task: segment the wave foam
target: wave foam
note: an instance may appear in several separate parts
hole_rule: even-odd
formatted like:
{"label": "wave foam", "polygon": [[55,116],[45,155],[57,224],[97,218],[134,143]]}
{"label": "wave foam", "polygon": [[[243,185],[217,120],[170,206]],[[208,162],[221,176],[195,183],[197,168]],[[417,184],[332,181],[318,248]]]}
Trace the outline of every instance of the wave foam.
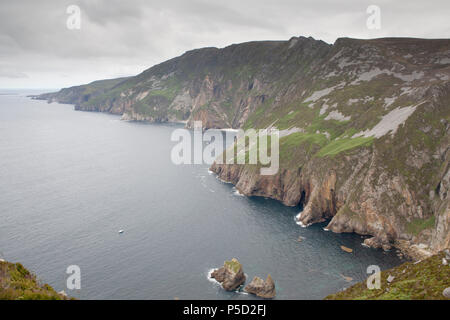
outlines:
{"label": "wave foam", "polygon": [[220,283],[218,281],[211,277],[212,272],[216,269],[212,268],[210,269],[206,272],[206,274],[207,280],[215,284],[220,285]]}
{"label": "wave foam", "polygon": [[302,212],[299,213],[299,214],[295,216],[294,221],[295,219],[296,224],[304,228],[308,227],[311,224],[306,225],[301,222],[300,219]]}
{"label": "wave foam", "polygon": [[237,196],[243,196],[241,197],[246,196],[240,192],[236,187],[233,187],[234,192],[232,193]]}

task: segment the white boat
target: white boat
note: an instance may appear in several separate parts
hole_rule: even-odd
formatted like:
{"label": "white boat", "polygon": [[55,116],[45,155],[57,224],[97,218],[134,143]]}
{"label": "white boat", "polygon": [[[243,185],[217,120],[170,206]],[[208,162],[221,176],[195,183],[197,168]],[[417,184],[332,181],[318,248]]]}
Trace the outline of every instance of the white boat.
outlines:
{"label": "white boat", "polygon": [[123,230],[119,230],[118,233],[121,234],[125,231]]}

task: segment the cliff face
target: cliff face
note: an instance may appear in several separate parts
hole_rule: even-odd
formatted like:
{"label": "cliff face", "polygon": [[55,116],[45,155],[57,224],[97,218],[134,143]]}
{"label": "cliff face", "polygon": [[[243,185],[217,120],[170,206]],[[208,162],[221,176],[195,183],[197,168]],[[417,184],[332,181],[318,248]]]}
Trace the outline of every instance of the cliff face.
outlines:
{"label": "cliff face", "polygon": [[450,104],[450,39],[434,40],[397,38],[366,40],[339,38],[333,46],[310,38],[298,37],[287,41],[253,42],[230,46],[223,49],[209,48],[195,50],[151,68],[136,77],[96,82],[85,86],[64,89],[58,93],[43,95],[37,98],[75,104],[78,110],[102,111],[120,114],[127,120],[150,121],[185,121],[189,128],[195,120],[201,120],[205,128],[276,128],[280,130],[280,170],[275,176],[261,176],[257,167],[249,165],[212,165],[219,178],[234,183],[243,194],[271,197],[291,206],[302,204],[305,208],[298,218],[300,223],[306,225],[330,219],[328,229],[337,232],[353,232],[373,236],[365,244],[380,247],[419,245],[435,252],[450,246],[449,154]]}
{"label": "cliff face", "polygon": [[[304,141],[306,133],[296,133],[280,138],[281,168],[276,176],[261,176],[258,169],[252,166],[215,164],[210,168],[222,179],[233,183],[242,194],[270,197],[282,201],[285,205],[294,206],[300,203],[305,207],[298,217],[299,223],[305,226],[330,219],[327,229],[336,232],[353,232],[374,237],[365,241],[368,246],[389,248],[393,245],[403,249],[420,245],[410,256],[420,258],[416,251],[422,252],[422,257],[450,246],[449,166],[450,146],[449,135],[450,87],[448,83],[429,90],[423,98],[429,101],[416,110],[395,132],[360,142],[357,137],[347,140],[343,136],[333,141],[318,142]],[[425,243],[427,250],[421,250]]]}
{"label": "cliff face", "polygon": [[245,126],[281,128],[280,151],[281,170],[274,176],[260,176],[253,166],[213,164],[212,169],[221,179],[234,183],[242,194],[271,197],[291,206],[301,204],[305,207],[298,217],[299,224],[305,225],[330,220],[327,229],[336,232],[353,232],[374,237],[365,241],[368,246],[388,248],[394,245],[401,248],[416,247],[415,252],[410,254],[415,257],[444,249],[450,246],[449,166],[450,92],[450,42],[446,40],[384,39],[366,41],[342,39],[336,43],[322,62],[314,71],[308,88],[301,84],[295,84],[288,90],[278,93],[273,104],[260,113],[256,112],[250,116]]}
{"label": "cliff face", "polygon": [[123,79],[100,81],[87,85],[64,89],[59,92],[42,95],[36,98],[52,101],[75,104],[76,110],[110,112],[116,114],[122,114],[124,119],[129,120],[157,122],[187,121],[189,127],[194,121],[201,120],[206,128],[238,128],[243,126],[250,114],[263,104],[271,104],[276,92],[287,85],[286,81],[291,82],[304,77],[311,67],[320,63],[320,58],[326,54],[331,46],[324,42],[302,37],[286,41],[252,42],[230,46],[223,49],[207,48],[190,51],[181,56],[155,66],[134,77]]}

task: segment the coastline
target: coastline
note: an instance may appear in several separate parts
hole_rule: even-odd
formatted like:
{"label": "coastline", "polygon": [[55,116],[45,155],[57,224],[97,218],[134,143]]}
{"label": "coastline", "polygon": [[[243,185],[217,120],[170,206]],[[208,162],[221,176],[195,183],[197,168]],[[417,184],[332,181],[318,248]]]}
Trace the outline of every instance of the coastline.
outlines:
{"label": "coastline", "polygon": [[[323,189],[324,185],[329,185],[335,183],[336,177],[327,177],[323,182],[313,176],[305,183],[304,178],[299,176],[299,172],[294,173],[284,169],[285,177],[279,177],[287,190],[278,190],[276,194],[259,189],[258,180],[264,180],[263,184],[267,184],[263,177],[255,177],[254,173],[250,174],[246,171],[251,170],[243,167],[236,169],[236,165],[221,165],[217,166],[214,164],[208,169],[216,175],[221,181],[233,184],[238,194],[246,196],[258,196],[270,198],[278,201],[287,206],[294,206],[302,203],[305,209],[299,213],[296,223],[304,228],[316,223],[322,222],[326,219],[331,219],[335,217],[340,209],[344,208],[344,202],[338,203],[328,191]],[[385,233],[378,234],[373,232],[368,232],[364,227],[360,230],[350,227],[350,231],[343,223],[349,222],[340,222],[336,225],[332,223],[324,229],[337,233],[346,232],[366,236],[373,236],[364,243],[369,247],[382,248],[387,251],[393,248],[400,250],[404,256],[416,261],[430,257],[434,253],[427,244],[415,243],[408,239],[386,238]],[[77,111],[97,112],[113,114],[121,116],[121,121],[152,123],[182,124],[189,128],[189,120],[166,119],[162,121],[151,118],[132,116],[125,112],[121,114],[110,110],[84,110],[71,103]],[[33,99],[45,100],[49,103],[55,102],[60,103],[58,99],[35,96],[28,96]],[[214,128],[224,132],[236,132],[240,129],[226,128]],[[223,170],[223,166],[229,166],[230,169]],[[240,180],[242,174],[244,183]],[[319,212],[324,210],[325,213]]]}
{"label": "coastline", "polygon": [[[303,205],[303,210],[296,217],[295,222],[299,227],[306,228],[314,224],[323,222],[326,220],[331,220],[335,216],[331,215],[306,223],[300,219],[305,213],[312,194],[305,194],[302,190],[301,184],[302,178],[288,174],[282,174],[271,180],[266,179],[261,176],[252,175],[247,172],[248,168],[245,165],[213,164],[209,170],[214,173],[219,180],[223,182],[232,184],[236,190],[240,195],[249,196],[266,197],[280,202],[286,206],[292,207],[300,204]],[[336,233],[352,233],[369,237],[362,244],[370,248],[379,248],[388,251],[396,249],[400,251],[402,255],[414,261],[418,261],[432,256],[435,252],[431,251],[427,245],[417,243],[413,243],[404,239],[391,239],[388,244],[378,240],[375,234],[371,234],[366,232],[359,232],[355,230],[348,232],[334,229],[331,222],[324,230]],[[324,195],[316,194],[316,197],[328,197],[326,190]],[[279,191],[280,186],[290,186],[281,192]],[[273,189],[279,190],[274,194],[270,192]],[[340,210],[336,208],[336,212]],[[305,192],[312,192],[307,190]]]}

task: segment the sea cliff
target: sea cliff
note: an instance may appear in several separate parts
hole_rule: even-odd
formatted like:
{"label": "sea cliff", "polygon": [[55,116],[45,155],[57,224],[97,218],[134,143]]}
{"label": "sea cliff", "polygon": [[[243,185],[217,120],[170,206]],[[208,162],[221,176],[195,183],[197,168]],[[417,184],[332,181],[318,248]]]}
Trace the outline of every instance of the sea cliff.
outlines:
{"label": "sea cliff", "polygon": [[417,259],[450,247],[449,161],[450,157],[450,39],[436,39],[390,38],[367,40],[340,38],[332,45],[312,38],[294,37],[287,41],[266,41],[235,44],[222,49],[206,48],[189,51],[181,56],[159,64],[134,77],[100,81],[39,96],[34,98],[73,104],[77,110],[109,112],[122,115],[123,120],[161,122],[183,121],[191,128],[194,121],[202,121],[204,128],[280,129],[280,169],[276,175],[263,177],[253,165],[215,164],[210,168],[222,179],[233,183],[242,194],[270,197],[290,206],[302,205],[305,209],[298,215],[298,222],[304,226],[329,220],[327,228],[334,232],[354,232],[372,237],[365,241],[366,245],[388,249],[394,245]]}

